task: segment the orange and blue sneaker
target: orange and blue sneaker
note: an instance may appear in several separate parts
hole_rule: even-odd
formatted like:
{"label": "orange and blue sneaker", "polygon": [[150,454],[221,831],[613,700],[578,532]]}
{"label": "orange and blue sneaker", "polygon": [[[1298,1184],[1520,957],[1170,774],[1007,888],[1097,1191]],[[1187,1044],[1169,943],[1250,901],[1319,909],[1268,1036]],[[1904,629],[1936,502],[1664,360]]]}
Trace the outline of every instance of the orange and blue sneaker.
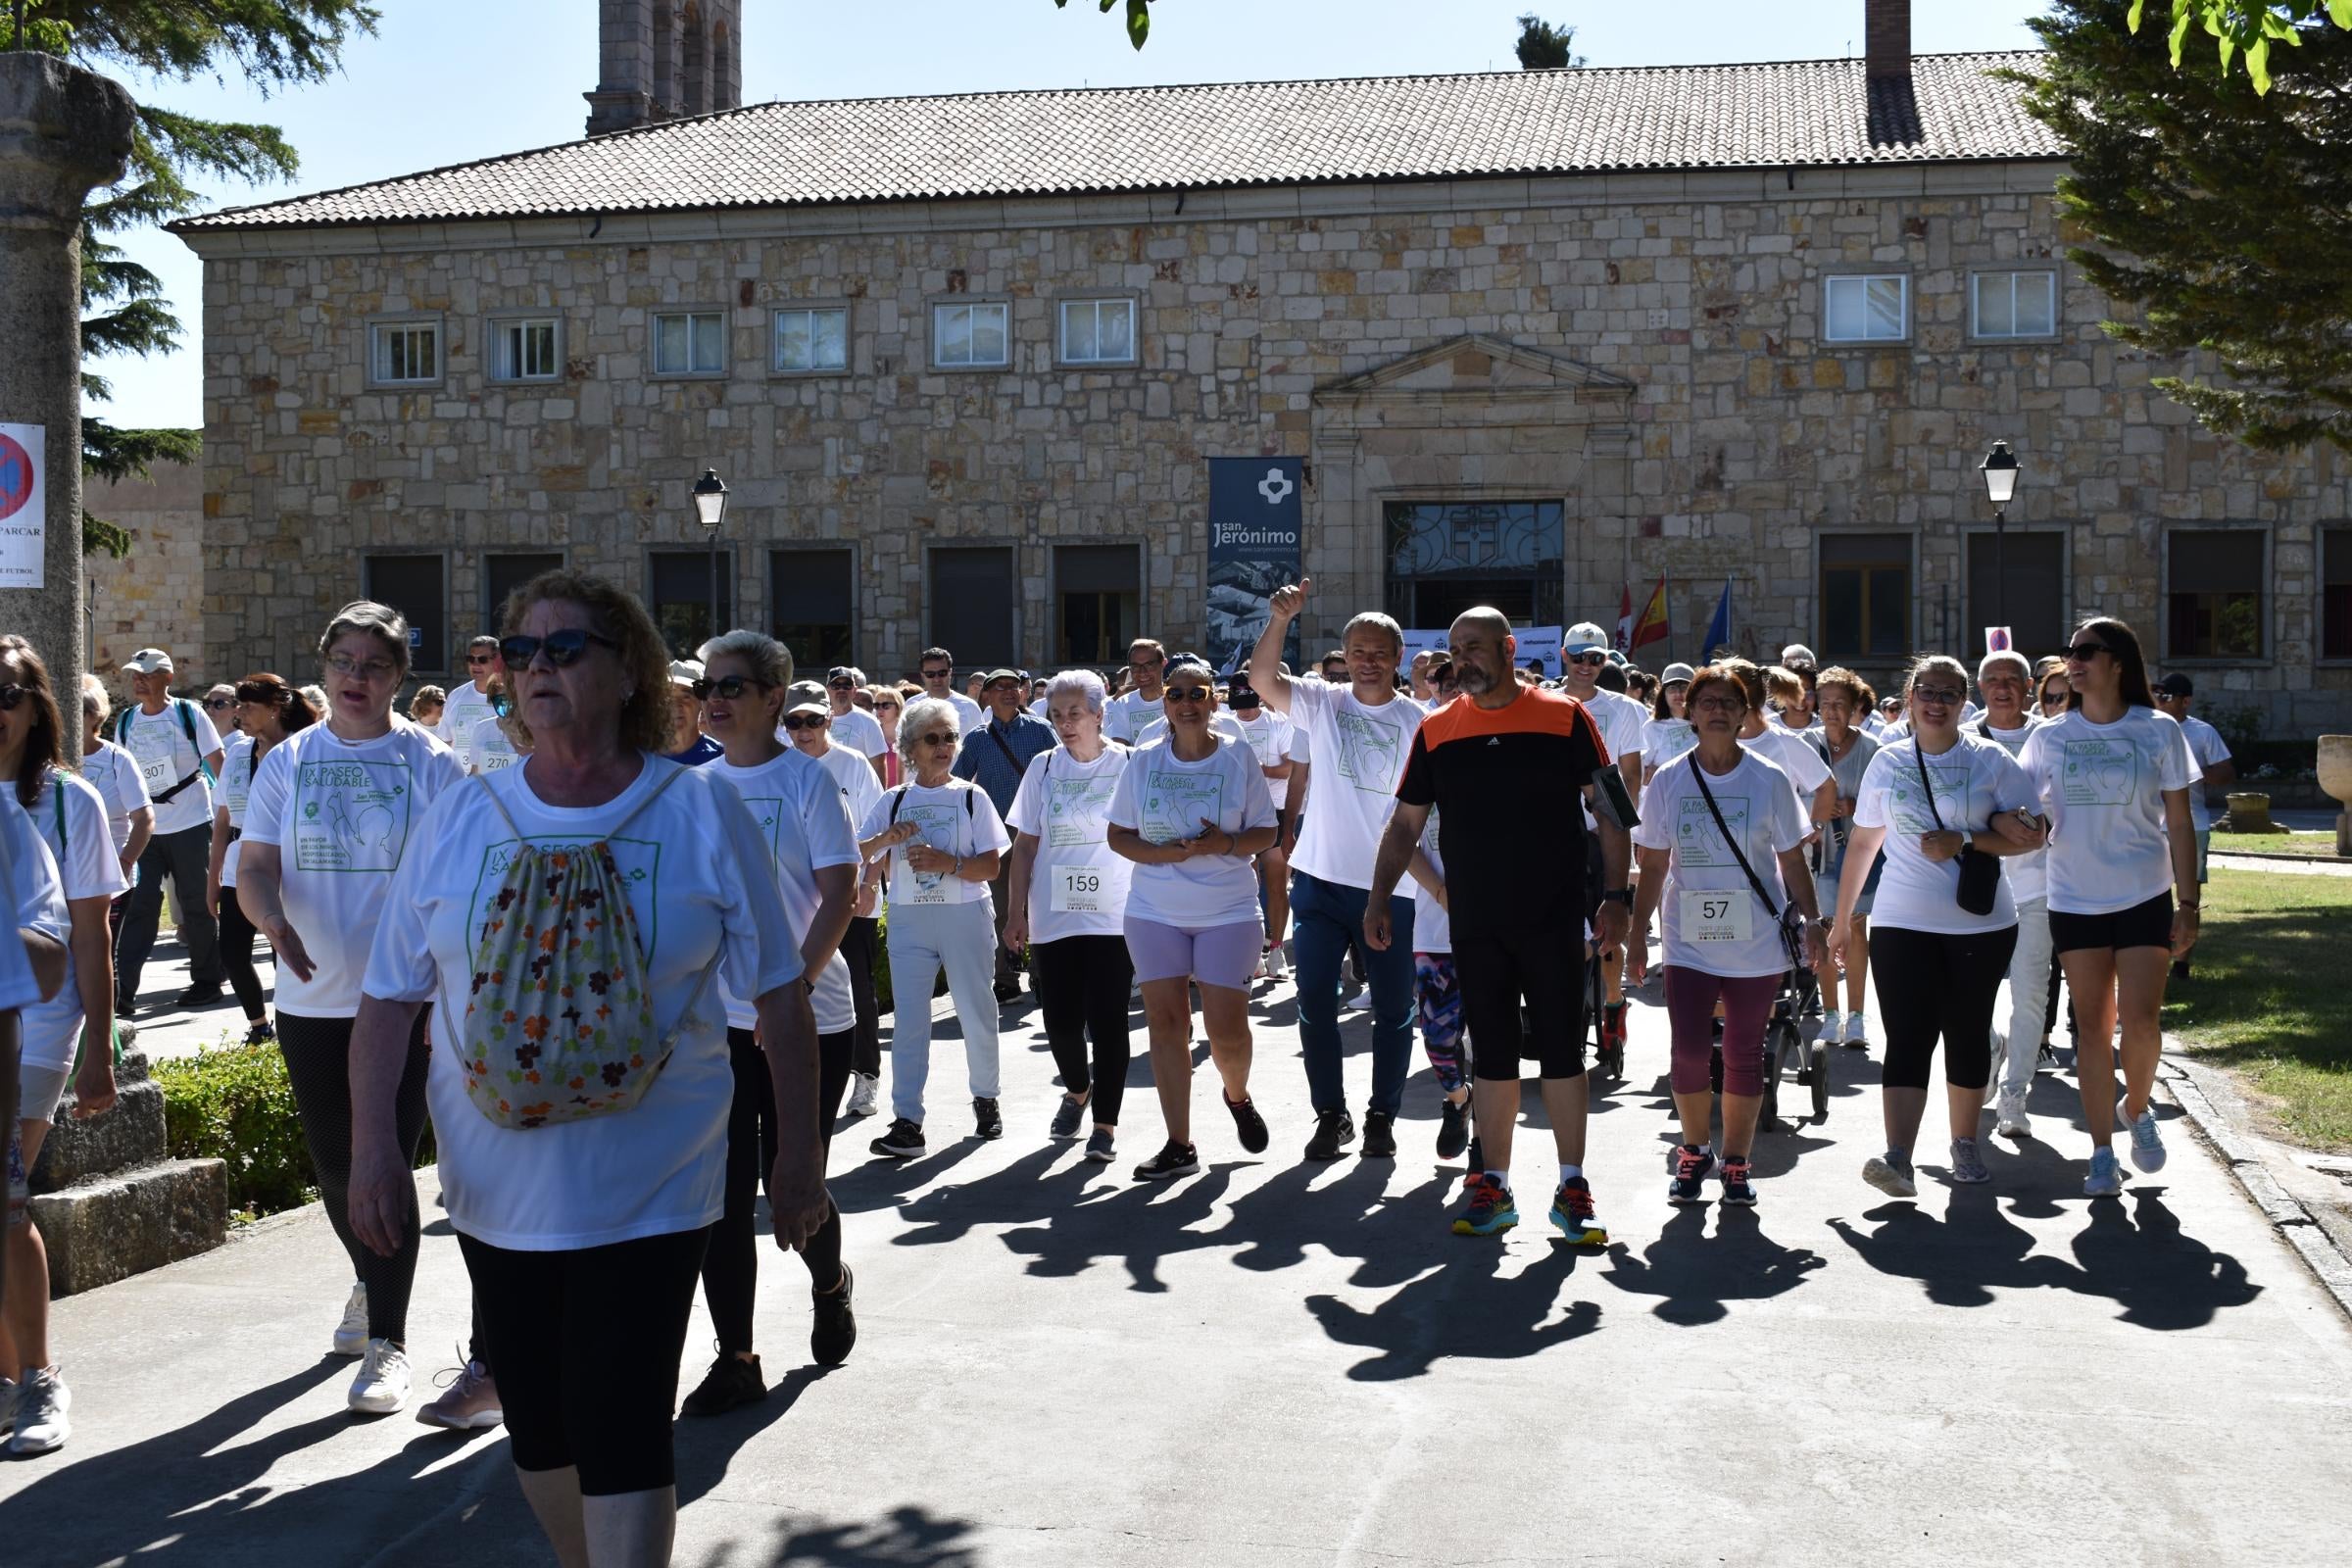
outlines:
{"label": "orange and blue sneaker", "polygon": [[1491,1236],[1512,1228],[1518,1223],[1519,1216],[1510,1191],[1501,1181],[1491,1175],[1481,1174],[1472,1182],[1463,1211],[1451,1221],[1453,1234],[1469,1236]]}
{"label": "orange and blue sneaker", "polygon": [[1608,1239],[1606,1227],[1597,1220],[1589,1182],[1581,1176],[1562,1182],[1556,1192],[1549,1213],[1550,1220],[1559,1227],[1572,1245],[1604,1246]]}
{"label": "orange and blue sneaker", "polygon": [[1673,1157],[1674,1172],[1669,1185],[1669,1202],[1681,1205],[1696,1204],[1703,1200],[1703,1181],[1714,1169],[1716,1161],[1711,1150],[1691,1145],[1679,1146]]}

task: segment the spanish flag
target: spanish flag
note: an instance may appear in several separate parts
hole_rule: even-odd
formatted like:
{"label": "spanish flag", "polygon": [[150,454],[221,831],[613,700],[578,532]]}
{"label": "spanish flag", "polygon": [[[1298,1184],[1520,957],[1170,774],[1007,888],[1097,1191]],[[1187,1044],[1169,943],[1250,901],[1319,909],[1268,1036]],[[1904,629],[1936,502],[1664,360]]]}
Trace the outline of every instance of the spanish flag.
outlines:
{"label": "spanish flag", "polygon": [[1670,637],[1671,631],[1666,578],[1662,575],[1639,615],[1634,620],[1628,641],[1628,653],[1650,642]]}

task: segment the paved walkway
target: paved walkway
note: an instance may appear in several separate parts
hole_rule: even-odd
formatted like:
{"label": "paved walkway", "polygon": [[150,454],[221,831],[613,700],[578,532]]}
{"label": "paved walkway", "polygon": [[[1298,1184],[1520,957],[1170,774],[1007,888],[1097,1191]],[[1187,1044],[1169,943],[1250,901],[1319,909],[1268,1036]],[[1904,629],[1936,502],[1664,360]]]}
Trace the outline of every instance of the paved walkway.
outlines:
{"label": "paved walkway", "polygon": [[[1605,1250],[1567,1250],[1542,1218],[1549,1140],[1523,1134],[1515,1165],[1528,1222],[1501,1241],[1446,1234],[1456,1175],[1434,1162],[1435,1090],[1416,1076],[1396,1162],[1298,1163],[1309,1123],[1288,990],[1263,994],[1255,1089],[1276,1136],[1268,1155],[1243,1158],[1201,1081],[1203,1176],[1162,1188],[1134,1185],[1127,1167],[1156,1147],[1157,1106],[1137,1063],[1119,1165],[1095,1168],[1046,1139],[1052,1064],[1022,1009],[1004,1045],[1006,1138],[967,1139],[952,1041],[934,1070],[933,1155],[906,1167],[867,1161],[869,1124],[845,1130],[832,1166],[859,1286],[860,1345],[848,1366],[821,1376],[806,1364],[803,1270],[772,1254],[761,1276],[763,1348],[777,1391],[762,1407],[678,1427],[685,1565],[1432,1564],[1661,1560],[2085,1563],[2340,1560],[2352,1471],[2352,1329],[2168,1106],[2172,1164],[2098,1205],[2083,1200],[2071,1085],[2049,1075],[2033,1098],[2043,1142],[1994,1147],[1990,1189],[1944,1186],[1937,1109],[1917,1203],[1887,1201],[1856,1177],[1879,1139],[1875,1058],[1840,1051],[1829,1118],[1762,1139],[1760,1210],[1674,1209],[1664,1201],[1663,1013],[1638,1007],[1631,1079],[1596,1108],[1589,1167],[1615,1239]],[[317,1208],[270,1223],[215,1254],[58,1304],[55,1338],[75,1391],[75,1442],[55,1457],[0,1464],[0,1561],[54,1568],[124,1562],[169,1568],[549,1563],[493,1433],[465,1439],[344,1412],[349,1364],[323,1355],[349,1273]],[[426,1367],[466,1330],[468,1288],[427,1182],[428,1238],[411,1323]],[[1365,1087],[1362,1014],[1349,1014],[1351,1094]],[[706,1364],[709,1325],[697,1315],[686,1380]]]}

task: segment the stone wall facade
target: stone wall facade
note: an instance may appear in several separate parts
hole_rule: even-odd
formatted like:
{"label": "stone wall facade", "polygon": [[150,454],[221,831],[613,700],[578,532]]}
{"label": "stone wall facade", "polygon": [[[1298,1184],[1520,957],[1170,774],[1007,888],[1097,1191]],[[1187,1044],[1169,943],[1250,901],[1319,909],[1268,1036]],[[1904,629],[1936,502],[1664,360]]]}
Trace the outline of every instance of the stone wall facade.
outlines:
{"label": "stone wall facade", "polygon": [[173,690],[200,691],[217,680],[235,680],[248,666],[231,667],[208,658],[204,645],[203,601],[206,588],[204,475],[198,466],[157,464],[147,481],[85,481],[83,503],[93,514],[131,532],[132,552],[121,561],[104,555],[85,557],[89,624],[88,667],[105,676],[118,706],[128,698],[127,686],[120,672],[123,661],[141,647],[160,646],[172,653],[176,665]]}
{"label": "stone wall facade", "polygon": [[[1992,526],[1977,467],[1989,442],[2008,439],[2026,466],[2009,529],[2062,532],[2068,615],[2121,614],[2166,666],[2196,671],[2208,707],[2252,706],[2274,734],[2301,734],[2352,721],[2352,668],[2319,659],[2319,556],[2324,529],[2352,516],[2341,460],[2326,452],[2255,456],[2203,430],[2148,384],[2167,369],[2116,345],[2098,329],[2105,304],[2064,262],[2051,164],[1645,174],[302,231],[195,232],[206,259],[205,658],[214,666],[303,668],[300,651],[329,608],[361,590],[361,558],[372,550],[446,552],[452,633],[486,622],[480,558],[490,551],[555,551],[642,585],[649,549],[702,544],[686,489],[706,465],[730,484],[734,619],[765,625],[768,548],[834,540],[855,546],[858,662],[870,672],[910,669],[932,632],[928,556],[971,543],[1013,547],[1020,564],[1004,650],[1047,663],[1053,648],[1055,546],[1134,541],[1143,560],[1146,629],[1192,641],[1203,622],[1206,458],[1263,454],[1307,460],[1305,570],[1317,580],[1304,630],[1311,644],[1384,598],[1385,506],[1397,500],[1483,498],[1563,502],[1567,614],[1614,622],[1622,585],[1672,579],[1673,656],[1688,658],[1728,576],[1742,643],[1766,654],[1803,640],[1834,657],[1821,623],[1824,542],[1856,532],[1903,536],[1909,639],[1922,648],[1976,650],[1961,617],[1963,536]],[[2166,535],[2170,524],[2239,525],[2261,553],[2263,655],[2203,662],[2162,657]],[[2059,331],[2044,342],[1971,339],[1968,281],[1974,270],[2055,266]],[[1899,343],[1838,346],[1824,341],[1825,276],[1858,270],[1907,276],[1910,319]],[[486,375],[487,325],[499,311],[550,308],[562,316],[564,375],[556,385],[504,385]],[[1058,299],[1126,296],[1137,301],[1137,364],[1095,368],[1059,362],[1053,308]],[[839,374],[778,374],[768,368],[769,312],[779,305],[846,305],[850,363]],[[1012,365],[983,371],[932,368],[932,306],[1004,300],[1010,307]],[[441,384],[404,391],[369,384],[367,323],[402,316],[442,322],[447,360]],[[724,313],[729,366],[722,374],[659,378],[648,342],[656,310],[704,306]]]}

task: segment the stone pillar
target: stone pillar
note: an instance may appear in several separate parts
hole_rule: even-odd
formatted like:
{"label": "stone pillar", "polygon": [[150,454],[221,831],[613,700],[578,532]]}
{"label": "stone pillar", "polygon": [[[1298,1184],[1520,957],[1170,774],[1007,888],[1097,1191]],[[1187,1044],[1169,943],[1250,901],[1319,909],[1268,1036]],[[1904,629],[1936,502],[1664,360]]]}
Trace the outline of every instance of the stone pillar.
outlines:
{"label": "stone pillar", "polygon": [[87,192],[122,177],[132,142],[134,103],[122,85],[50,55],[0,51],[0,423],[38,425],[44,430],[45,574],[39,589],[0,588],[0,629],[24,636],[41,651],[58,685],[63,709],[76,712],[75,685],[83,663],[83,594],[80,541],[79,271],[78,224]]}

